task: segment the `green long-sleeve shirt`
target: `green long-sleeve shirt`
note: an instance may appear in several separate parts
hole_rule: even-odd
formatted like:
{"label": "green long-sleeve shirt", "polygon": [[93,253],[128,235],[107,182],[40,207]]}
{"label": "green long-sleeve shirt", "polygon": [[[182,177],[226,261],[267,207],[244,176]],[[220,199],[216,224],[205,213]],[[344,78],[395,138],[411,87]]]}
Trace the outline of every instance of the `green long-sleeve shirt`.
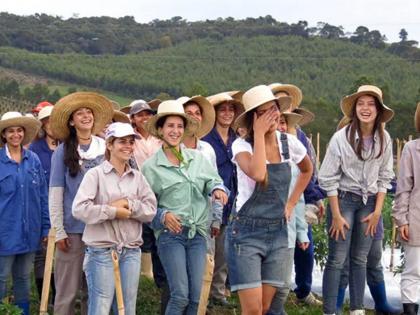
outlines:
{"label": "green long-sleeve shirt", "polygon": [[[181,153],[185,160],[179,166],[175,166],[169,161],[161,148],[150,158],[143,163],[142,171],[156,196],[158,203],[158,208],[167,210],[181,217],[183,226],[189,227],[189,238],[193,238],[196,232],[204,236],[207,232],[208,215],[210,208],[208,196],[215,188],[223,187],[223,182],[217,172],[200,152],[188,149],[182,149]],[[156,234],[157,238],[162,230],[158,230]]]}

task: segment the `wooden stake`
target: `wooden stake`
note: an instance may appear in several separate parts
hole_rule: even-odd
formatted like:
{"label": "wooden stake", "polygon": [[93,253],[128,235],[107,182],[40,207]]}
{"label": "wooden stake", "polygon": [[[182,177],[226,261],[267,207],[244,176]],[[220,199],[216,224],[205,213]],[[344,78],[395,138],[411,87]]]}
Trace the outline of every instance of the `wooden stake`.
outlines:
{"label": "wooden stake", "polygon": [[46,255],[45,262],[43,283],[40,306],[40,315],[48,315],[48,303],[50,286],[52,269],[53,265],[54,252],[55,248],[56,232],[55,228],[50,228],[48,236],[48,242]]}
{"label": "wooden stake", "polygon": [[114,275],[115,283],[116,295],[118,311],[118,315],[125,315],[125,311],[124,304],[122,288],[121,282],[121,278],[119,264],[118,256],[114,249],[111,253],[113,262],[114,270]]}
{"label": "wooden stake", "polygon": [[320,164],[320,134],[318,131],[317,136],[317,142],[316,146],[317,144],[316,153],[316,167],[319,168]]}

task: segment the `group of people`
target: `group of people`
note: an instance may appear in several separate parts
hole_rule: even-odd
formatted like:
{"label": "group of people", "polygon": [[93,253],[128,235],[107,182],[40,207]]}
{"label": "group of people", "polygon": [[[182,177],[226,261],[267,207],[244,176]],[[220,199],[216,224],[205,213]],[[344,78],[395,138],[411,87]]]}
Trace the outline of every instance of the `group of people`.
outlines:
{"label": "group of people", "polygon": [[[384,229],[381,212],[394,175],[392,141],[384,126],[395,114],[383,101],[381,89],[366,84],[340,102],[344,118],[331,140],[319,172],[316,168],[313,147],[301,127],[313,120],[315,115],[301,107],[302,91],[294,85],[275,83],[253,87],[245,92],[229,91],[206,97],[196,96],[164,101],[135,101],[120,110],[118,105],[98,93],[78,92],[65,96],[54,105],[45,102],[36,106],[37,119],[17,112],[4,113],[0,120],[0,301],[7,295],[8,276],[12,275],[14,303],[29,315],[30,278],[33,265],[38,292],[42,291],[45,244],[50,226],[56,230],[56,249],[52,287],[54,314],[74,314],[76,298],[80,295],[81,314],[117,314],[113,258],[118,258],[125,314],[135,314],[141,266],[150,266],[157,286],[161,289],[161,315],[197,314],[201,306],[230,305],[226,297],[230,291],[238,293],[242,314],[286,314],[285,303],[292,285],[291,270],[295,270],[295,294],[300,303],[323,306],[324,314],[341,314],[346,286],[350,286],[350,314],[364,314],[363,305],[364,288],[367,281],[377,312],[384,314],[418,314],[417,292],[420,282],[420,243],[419,184],[420,140],[409,141],[404,147],[397,183],[393,213],[405,251],[405,264],[401,282],[403,311],[390,305],[387,301],[381,258]],[[322,302],[311,292],[314,251],[311,227],[325,212],[327,217],[328,255],[323,277]],[[203,290],[203,276],[209,268],[213,277],[210,290]],[[420,132],[420,103],[415,114],[416,129]],[[329,205],[324,209],[325,197]]]}

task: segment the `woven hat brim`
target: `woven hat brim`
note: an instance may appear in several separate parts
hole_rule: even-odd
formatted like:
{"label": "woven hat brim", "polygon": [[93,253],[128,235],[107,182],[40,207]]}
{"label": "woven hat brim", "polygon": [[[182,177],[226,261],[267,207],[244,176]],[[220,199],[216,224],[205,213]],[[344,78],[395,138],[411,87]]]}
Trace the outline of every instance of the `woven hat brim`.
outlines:
{"label": "woven hat brim", "polygon": [[337,129],[337,131],[343,128],[351,123],[351,118],[347,117],[348,116],[343,116],[342,118],[337,125],[336,131]]}
{"label": "woven hat brim", "polygon": [[292,99],[291,104],[291,110],[295,109],[295,108],[299,107],[302,101],[303,97],[301,90],[296,86],[288,84],[282,84],[280,85],[275,85],[271,87],[273,94],[275,94],[281,91],[283,91],[287,93]]}
{"label": "woven hat brim", "polygon": [[199,97],[192,97],[189,102],[193,102],[197,103],[200,107],[202,111],[202,120],[197,130],[194,135],[198,138],[202,138],[210,132],[214,126],[215,120],[215,112],[214,108],[209,101],[205,98],[201,96]]}
{"label": "woven hat brim", "polygon": [[119,110],[122,112],[126,114],[129,114],[131,109],[131,106],[127,106],[123,107]]}
{"label": "woven hat brim", "polygon": [[417,105],[417,108],[415,114],[415,123],[416,131],[419,132],[420,132],[420,101]]}
{"label": "woven hat brim", "polygon": [[245,119],[247,112],[249,112],[268,102],[272,101],[276,101],[279,107],[279,111],[282,112],[290,108],[291,102],[291,97],[289,96],[282,96],[280,97],[274,97],[273,99],[265,100],[261,103],[256,104],[252,106],[251,106],[247,109],[244,108],[244,112],[243,112],[235,119],[234,124],[234,125],[236,129],[240,127],[245,127]]}
{"label": "woven hat brim", "polygon": [[126,114],[120,111],[116,110],[114,110],[113,121],[118,122],[126,123],[130,123],[130,120]]}
{"label": "woven hat brim", "polygon": [[283,113],[281,114],[285,116],[288,126],[289,127],[294,127],[298,124],[300,124],[300,122],[303,117],[302,115],[290,112],[286,112],[288,113]]}
{"label": "woven hat brim", "polygon": [[93,134],[97,134],[102,131],[107,124],[111,121],[114,114],[114,109],[110,100],[103,96],[96,93],[88,92],[77,92],[66,96],[59,100],[54,107],[50,117],[51,128],[54,135],[57,139],[64,140],[69,136],[70,132],[68,125],[68,122],[73,112],[81,108],[88,108],[92,110],[94,118],[94,124],[92,132]]}
{"label": "woven hat brim", "polygon": [[147,102],[149,106],[150,106],[152,110],[157,111],[158,107],[162,101],[163,100],[158,99],[154,99],[152,100],[148,102]]}
{"label": "woven hat brim", "polygon": [[299,121],[299,126],[303,127],[304,126],[312,122],[315,118],[315,114],[308,110],[304,108],[297,108],[292,111],[303,116],[302,117],[302,118],[300,122]]}
{"label": "woven hat brim", "polygon": [[389,121],[393,118],[394,114],[394,111],[390,108],[384,104],[382,97],[382,96],[372,91],[361,91],[344,97],[341,101],[341,102],[340,106],[342,111],[345,116],[351,117],[352,113],[353,106],[355,106],[355,103],[358,98],[364,95],[369,95],[374,97],[378,99],[380,103],[383,108],[383,113],[381,122],[385,123]]}
{"label": "woven hat brim", "polygon": [[179,116],[185,118],[187,122],[187,126],[185,126],[184,131],[184,137],[187,136],[194,136],[199,126],[198,127],[198,122],[190,118],[188,115],[177,112],[164,112],[166,113],[157,114],[153,116],[147,121],[146,126],[147,131],[153,136],[157,137],[157,138],[161,139],[156,126],[157,121],[161,118],[167,116]]}
{"label": "woven hat brim", "polygon": [[[13,127],[17,127],[19,126],[25,128],[24,137],[22,142],[22,146],[28,144],[35,138],[39,131],[43,123],[34,118],[28,117],[19,117],[7,119],[0,122],[0,135],[6,128]],[[0,141],[0,147],[4,144]]]}

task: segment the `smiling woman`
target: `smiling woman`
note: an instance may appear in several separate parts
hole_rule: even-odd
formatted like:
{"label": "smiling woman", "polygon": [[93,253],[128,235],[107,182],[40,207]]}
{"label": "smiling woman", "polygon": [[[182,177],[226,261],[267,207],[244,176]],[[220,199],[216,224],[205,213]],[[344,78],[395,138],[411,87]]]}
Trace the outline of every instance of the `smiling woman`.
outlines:
{"label": "smiling woman", "polygon": [[22,145],[27,145],[35,136],[40,129],[41,123],[33,118],[25,117],[17,112],[7,112],[1,117],[0,124],[1,143],[0,152],[0,264],[0,302],[6,296],[6,283],[11,273],[13,277],[13,287],[15,303],[22,310],[24,315],[29,315],[30,274],[35,252],[41,248],[41,239],[46,238],[50,225],[48,210],[47,183],[41,163],[37,155],[31,151],[24,149]]}

